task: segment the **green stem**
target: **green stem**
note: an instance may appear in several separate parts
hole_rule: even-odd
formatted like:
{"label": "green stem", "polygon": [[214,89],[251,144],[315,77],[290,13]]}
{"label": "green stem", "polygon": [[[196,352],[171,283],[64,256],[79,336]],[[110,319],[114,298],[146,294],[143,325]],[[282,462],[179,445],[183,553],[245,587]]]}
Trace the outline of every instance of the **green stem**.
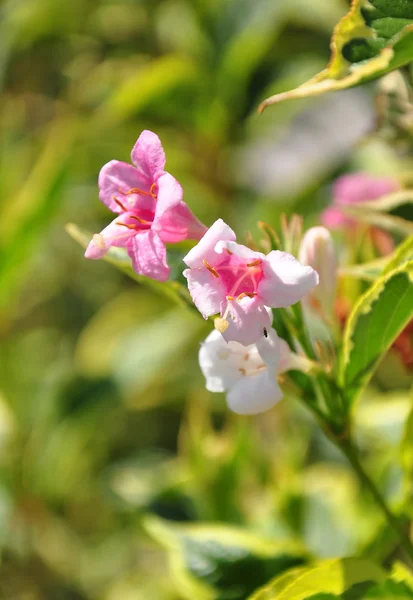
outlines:
{"label": "green stem", "polygon": [[365,471],[359,459],[358,454],[356,449],[349,440],[336,440],[336,444],[342,451],[348,459],[354,470],[358,476],[361,483],[367,487],[384,514],[388,523],[400,540],[400,544],[408,558],[413,564],[413,545],[408,536],[404,531],[396,515],[393,514],[377,486]]}

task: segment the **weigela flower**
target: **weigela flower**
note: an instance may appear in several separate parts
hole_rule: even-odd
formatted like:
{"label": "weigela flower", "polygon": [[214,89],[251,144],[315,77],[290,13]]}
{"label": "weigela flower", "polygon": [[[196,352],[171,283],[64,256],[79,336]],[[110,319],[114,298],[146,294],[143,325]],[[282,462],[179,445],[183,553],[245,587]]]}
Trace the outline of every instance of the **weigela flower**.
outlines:
{"label": "weigela flower", "polygon": [[324,226],[310,228],[305,234],[300,245],[299,260],[303,265],[309,265],[315,269],[319,276],[319,285],[309,292],[303,301],[314,310],[329,318],[332,318],[336,291],[337,269],[337,258],[332,237],[329,231]]}
{"label": "weigela flower", "polygon": [[286,342],[278,337],[274,329],[268,328],[266,336],[262,337],[257,343],[246,347],[236,342],[226,342],[216,329],[209,335],[201,346],[199,353],[199,363],[206,380],[206,388],[212,392],[227,392],[226,399],[230,409],[239,414],[254,414],[266,411],[274,406],[283,396],[276,377],[286,371],[293,369],[308,371],[312,363],[307,359],[292,352]]}
{"label": "weigela flower", "polygon": [[198,243],[185,257],[184,261],[189,267],[184,272],[193,301],[205,319],[220,312],[219,329],[227,342],[236,341],[245,346],[256,342],[264,335],[265,329],[271,327],[270,318],[265,307],[285,307],[296,303],[318,283],[318,275],[310,266],[303,266],[290,254],[279,251],[272,251],[267,255],[257,252],[237,243],[235,233],[219,218]]}
{"label": "weigela flower", "polygon": [[207,228],[198,221],[182,199],[183,191],[177,180],[164,170],[165,164],[165,155],[160,141],[157,135],[149,131],[143,131],[132,150],[131,157],[134,166],[120,161],[112,160],[101,169],[99,177],[100,200],[113,212],[119,215],[99,234],[94,235],[85,253],[86,258],[100,259],[111,246],[125,247],[132,260],[134,270],[139,274],[161,281],[168,280],[169,268],[166,261],[166,250],[165,243],[176,243],[186,239],[200,240]]}
{"label": "weigela flower", "polygon": [[361,172],[352,174],[345,175],[337,179],[333,187],[333,202],[331,206],[324,211],[321,216],[323,224],[330,229],[335,229],[344,226],[352,226],[356,221],[345,214],[342,208],[355,203],[367,202],[378,198],[384,195],[397,191],[400,187],[399,183],[395,180],[387,177],[375,177],[365,173]]}

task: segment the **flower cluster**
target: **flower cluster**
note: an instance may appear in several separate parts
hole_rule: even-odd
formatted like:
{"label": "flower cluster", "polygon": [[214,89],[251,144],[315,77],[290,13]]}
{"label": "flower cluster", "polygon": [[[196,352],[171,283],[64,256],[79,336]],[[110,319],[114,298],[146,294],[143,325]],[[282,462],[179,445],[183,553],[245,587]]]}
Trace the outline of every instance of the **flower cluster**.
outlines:
{"label": "flower cluster", "polygon": [[125,248],[137,273],[163,282],[169,278],[166,244],[192,239],[199,241],[183,259],[188,268],[183,271],[194,304],[205,319],[219,315],[215,320],[215,328],[201,347],[199,358],[209,391],[226,391],[229,407],[236,412],[246,414],[261,412],[273,406],[282,396],[277,379],[278,374],[290,369],[308,370],[309,361],[291,350],[285,341],[280,339],[272,326],[272,308],[288,307],[298,302],[319,284],[319,275],[308,260],[305,266],[288,253],[277,250],[264,254],[237,243],[235,232],[220,218],[208,229],[195,217],[183,200],[183,191],[176,179],[165,170],[165,155],[159,138],[151,131],[144,131],[137,140],[131,155],[133,165],[113,160],[103,167],[99,176],[100,200],[118,216],[102,231],[94,236],[86,250],[85,257],[95,259],[101,258],[112,246]]}

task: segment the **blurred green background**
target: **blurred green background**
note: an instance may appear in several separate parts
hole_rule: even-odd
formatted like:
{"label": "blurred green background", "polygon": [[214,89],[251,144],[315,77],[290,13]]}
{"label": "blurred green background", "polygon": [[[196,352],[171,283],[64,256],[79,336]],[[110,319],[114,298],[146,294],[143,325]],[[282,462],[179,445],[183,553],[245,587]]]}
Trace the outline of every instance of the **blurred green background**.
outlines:
{"label": "blurred green background", "polygon": [[[169,572],[158,517],[178,522],[213,522],[240,526],[286,545],[302,537],[306,551],[317,556],[340,556],[365,549],[381,527],[381,517],[368,496],[359,497],[358,482],[291,393],[277,408],[263,417],[244,419],[228,413],[223,396],[206,393],[196,351],[211,327],[199,317],[122,275],[107,263],[84,260],[82,250],[63,230],[69,220],[92,232],[99,231],[112,217],[98,200],[97,177],[101,166],[113,158],[128,161],[130,150],[143,128],[157,132],[165,146],[168,170],[183,184],[186,202],[207,226],[220,216],[230,223],[244,241],[247,230],[257,237],[256,220],[265,220],[278,229],[280,213],[298,211],[310,226],[330,200],[332,179],[350,169],[367,169],[374,173],[404,173],[412,164],[408,152],[398,157],[385,136],[375,135],[374,89],[364,88],[274,107],[259,118],[255,108],[265,96],[300,84],[327,64],[331,29],[349,7],[344,0],[4,0],[0,7],[0,597],[9,600],[177,600],[202,597],[186,590]],[[359,409],[360,442],[371,468],[392,500],[402,497],[400,472],[393,462],[409,405],[403,377],[394,377],[396,356],[386,375],[377,378]],[[229,589],[220,598],[243,599],[253,580],[240,592],[219,579],[219,557],[209,562],[196,545],[188,550],[192,573]]]}

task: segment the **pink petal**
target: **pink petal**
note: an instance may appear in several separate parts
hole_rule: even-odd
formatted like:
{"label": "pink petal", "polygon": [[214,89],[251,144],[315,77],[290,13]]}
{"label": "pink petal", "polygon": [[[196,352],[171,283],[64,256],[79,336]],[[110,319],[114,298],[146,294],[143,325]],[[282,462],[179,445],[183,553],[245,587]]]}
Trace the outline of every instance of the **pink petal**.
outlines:
{"label": "pink petal", "polygon": [[[149,194],[151,183],[147,185],[146,181],[139,177],[138,171],[131,165],[120,161],[112,160],[101,168],[98,182],[100,191],[99,196],[100,200],[111,210],[116,213],[124,212],[124,208],[127,210],[139,209],[154,212],[155,206],[155,201]],[[137,188],[148,193],[146,194],[138,194],[140,193],[126,194],[131,190]]]}
{"label": "pink petal", "polygon": [[169,268],[166,261],[166,250],[165,245],[156,233],[151,230],[147,230],[138,233],[131,241],[128,252],[132,260],[133,267],[136,273],[140,274],[159,281],[166,281],[169,276]]}
{"label": "pink petal", "polygon": [[337,179],[333,187],[333,195],[334,203],[345,205],[376,199],[399,189],[401,185],[395,180],[388,177],[382,177],[372,176],[363,172],[359,172],[345,175]]}
{"label": "pink petal", "polygon": [[355,221],[348,217],[343,213],[341,209],[337,207],[331,206],[323,211],[321,214],[321,221],[326,228],[331,229],[335,229],[345,225],[350,225]]}
{"label": "pink petal", "polygon": [[188,284],[188,288],[194,303],[205,319],[212,315],[219,313],[220,309],[221,303],[225,298],[225,290],[223,290],[220,281],[209,271],[205,267],[198,269],[188,269],[184,270],[183,275],[187,278]]}
{"label": "pink petal", "polygon": [[91,259],[101,259],[110,247],[127,247],[132,237],[136,235],[136,230],[129,228],[136,224],[136,220],[131,217],[131,213],[123,213],[115,218],[107,227],[102,230],[100,234],[95,234],[88,246],[85,253],[85,257]]}
{"label": "pink petal", "polygon": [[165,154],[159,137],[154,133],[145,129],[140,135],[131,152],[131,158],[140,176],[146,181],[149,186],[156,180],[156,175],[164,171],[165,163]]}
{"label": "pink petal", "polygon": [[221,254],[227,250],[231,253],[239,257],[248,260],[264,259],[264,253],[256,252],[245,246],[237,243],[234,241],[221,241],[216,244],[215,249],[215,253]]}
{"label": "pink petal", "polygon": [[245,376],[237,382],[235,384],[227,394],[227,404],[232,411],[239,414],[250,415],[267,411],[275,405],[282,397],[282,392],[276,380],[270,376],[267,370],[252,376]]}
{"label": "pink petal", "polygon": [[[231,301],[227,319],[229,324],[227,329],[222,335],[226,342],[235,341],[245,346],[256,343],[264,334],[264,329],[268,330],[271,326],[271,319],[265,307],[257,297],[251,298],[247,296],[238,301],[236,300]],[[221,308],[222,313],[226,310],[227,304],[226,300]]]}
{"label": "pink petal", "polygon": [[236,236],[232,229],[221,219],[218,219],[208,230],[195,247],[191,249],[189,253],[183,259],[186,264],[192,269],[199,268],[204,266],[203,261],[204,259],[213,266],[219,264],[225,257],[217,255],[215,251],[215,247],[218,242],[222,240],[227,241],[235,241]]}
{"label": "pink petal", "polygon": [[197,220],[186,204],[182,201],[183,193],[182,188],[176,179],[168,173],[165,173],[158,178],[158,189],[156,210],[152,229],[156,231],[164,242],[173,243],[179,242],[186,239],[200,239],[208,229]]}
{"label": "pink petal", "polygon": [[285,307],[294,304],[303,298],[311,289],[317,285],[319,280],[317,272],[309,266],[302,266],[292,255],[277,250],[269,253],[263,262],[263,272],[264,276],[258,287],[258,293],[263,303],[274,308],[281,307]]}

